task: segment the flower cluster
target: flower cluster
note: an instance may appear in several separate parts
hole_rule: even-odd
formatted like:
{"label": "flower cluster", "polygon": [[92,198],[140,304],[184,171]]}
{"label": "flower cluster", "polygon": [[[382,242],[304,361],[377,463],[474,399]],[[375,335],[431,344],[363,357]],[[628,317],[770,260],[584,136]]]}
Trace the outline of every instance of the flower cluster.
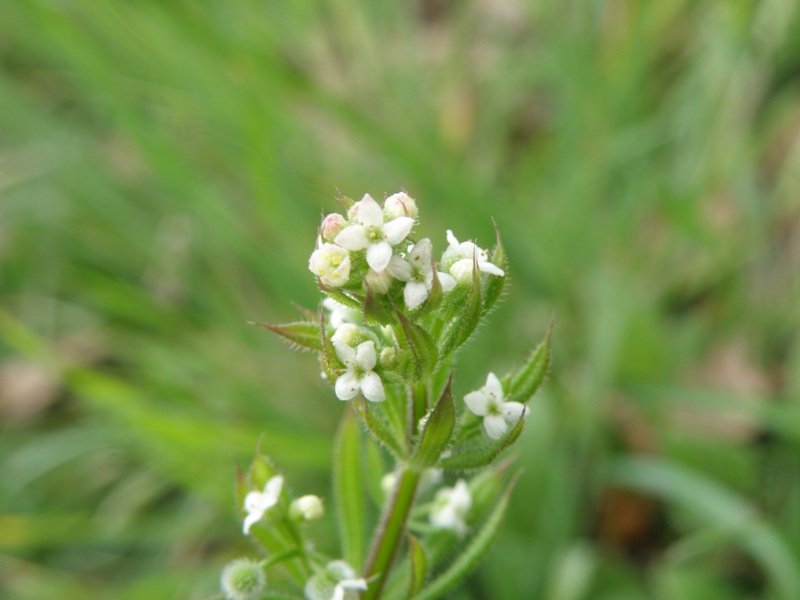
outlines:
{"label": "flower cluster", "polygon": [[[549,334],[523,364],[501,377],[489,372],[483,386],[456,400],[452,393],[452,361],[504,294],[508,264],[498,232],[493,249],[483,249],[473,241],[459,241],[450,229],[444,234],[447,244],[437,261],[432,239],[413,237],[419,214],[414,198],[400,191],[380,204],[367,194],[358,202],[342,198],[347,214],[331,213],[323,218],[308,265],[325,297],[316,311],[302,309],[303,320],[280,325],[262,324],[298,349],[315,352],[324,376],[340,401],[351,401],[335,442],[334,497],[341,522],[341,559],[319,552],[307,538],[307,522],[322,518],[325,508],[317,495],[291,496],[270,461],[259,454],[237,488],[244,533],[263,547],[268,558],[259,563],[238,561],[224,571],[221,588],[230,600],[249,600],[265,590],[265,572],[274,564],[283,563],[282,575],[293,580],[293,592],[312,600],[379,600],[384,592],[391,597],[415,597],[429,581],[432,589],[451,590],[463,576],[453,565],[470,565],[497,536],[508,496],[502,468],[491,468],[502,452],[516,441],[525,424],[526,404],[541,384],[549,366]],[[363,534],[369,527],[357,522],[382,513],[366,556]],[[390,577],[394,560],[404,552],[412,577]],[[458,554],[470,551],[473,556],[459,561]],[[468,480],[458,478],[464,473],[477,473]],[[376,505],[365,511],[369,497]]]}
{"label": "flower cluster", "polygon": [[[350,205],[346,217],[336,212],[323,217],[316,248],[309,258],[309,269],[317,276],[323,290],[330,293],[339,288],[342,295],[338,297],[357,301],[358,295],[367,293],[385,296],[384,302],[395,305],[400,303],[411,312],[423,306],[437,288],[444,295],[459,286],[469,287],[473,282],[473,271],[499,277],[504,277],[504,269],[488,260],[488,252],[470,241],[460,242],[447,230],[448,246],[437,265],[433,258],[433,244],[428,237],[412,243],[409,236],[419,214],[415,200],[403,191],[388,197],[381,207],[369,194]],[[331,337],[337,358],[343,367],[335,374],[335,394],[341,400],[350,400],[360,393],[371,402],[383,402],[386,396],[380,373],[397,353],[398,340],[392,331],[374,332],[356,310],[330,296],[322,305],[329,310],[328,323],[334,332]]]}

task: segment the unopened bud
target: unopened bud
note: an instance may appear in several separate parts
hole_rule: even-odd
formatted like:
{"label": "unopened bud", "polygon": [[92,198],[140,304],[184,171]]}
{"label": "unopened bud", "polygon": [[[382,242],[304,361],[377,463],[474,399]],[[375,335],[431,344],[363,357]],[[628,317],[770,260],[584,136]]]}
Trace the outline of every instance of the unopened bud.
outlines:
{"label": "unopened bud", "polygon": [[418,209],[414,199],[404,192],[399,192],[388,197],[385,201],[383,207],[384,216],[385,220],[392,220],[396,218],[406,216],[415,219],[418,217]]}
{"label": "unopened bud", "polygon": [[248,559],[244,558],[230,562],[223,570],[221,576],[221,586],[226,598],[230,600],[255,600],[262,595],[266,586],[266,577],[259,564]]}
{"label": "unopened bud", "polygon": [[324,513],[324,507],[321,499],[315,495],[306,495],[294,500],[290,505],[289,514],[292,519],[298,521],[311,521],[316,520],[322,517]]}
{"label": "unopened bud", "polygon": [[332,242],[338,233],[344,229],[347,223],[344,217],[341,214],[333,213],[328,215],[323,219],[321,227],[321,232],[323,240],[328,242]]}
{"label": "unopened bud", "polygon": [[366,282],[372,292],[379,294],[386,294],[389,290],[392,280],[391,276],[386,269],[381,272],[377,272],[370,268],[365,277]]}

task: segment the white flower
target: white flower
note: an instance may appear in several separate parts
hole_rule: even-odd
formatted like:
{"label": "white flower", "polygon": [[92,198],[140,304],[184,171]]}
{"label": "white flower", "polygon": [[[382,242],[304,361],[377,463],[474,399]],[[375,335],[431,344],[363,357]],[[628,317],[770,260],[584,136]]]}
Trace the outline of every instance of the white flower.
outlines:
{"label": "white flower", "polygon": [[327,564],[324,570],[319,572],[308,580],[304,590],[306,598],[310,600],[346,600],[355,599],[357,595],[348,592],[366,591],[368,585],[365,579],[357,577],[355,570],[347,563],[341,560],[336,560]]}
{"label": "white flower", "polygon": [[289,509],[289,513],[292,518],[298,521],[312,521],[321,518],[324,514],[324,507],[321,499],[315,495],[306,495],[292,501]]}
{"label": "white flower", "polygon": [[363,338],[364,336],[359,326],[352,323],[343,323],[334,333],[331,337],[331,340],[334,344],[341,343],[348,346],[355,346],[358,340]]}
{"label": "white flower", "polygon": [[327,296],[322,303],[323,307],[329,311],[327,320],[330,326],[334,329],[339,328],[342,324],[355,322],[358,318],[358,312],[349,307],[344,305]]}
{"label": "white flower", "polygon": [[507,432],[509,424],[514,424],[524,415],[524,405],[518,402],[503,402],[504,395],[501,383],[493,373],[489,373],[485,385],[479,390],[471,392],[465,396],[464,400],[471,412],[478,416],[483,418],[483,425],[488,436],[493,439],[498,439]]}
{"label": "white flower", "polygon": [[335,393],[340,400],[350,400],[358,394],[359,390],[369,400],[373,402],[380,402],[386,400],[385,392],[380,378],[373,370],[377,361],[374,341],[367,341],[358,345],[355,349],[341,342],[333,343],[338,356],[347,368],[346,372],[337,379],[335,385]]}
{"label": "white flower", "polygon": [[383,271],[390,261],[392,254],[392,246],[399,244],[406,238],[414,224],[414,219],[410,217],[398,217],[384,223],[382,209],[368,193],[363,199],[354,205],[348,213],[355,222],[344,229],[335,237],[335,242],[346,249],[353,251],[358,251],[366,249],[366,259],[369,266],[377,272]]}
{"label": "white flower", "polygon": [[473,264],[476,260],[479,271],[498,276],[504,276],[504,271],[492,263],[488,261],[488,252],[470,241],[459,243],[451,231],[447,230],[447,238],[449,245],[442,257],[442,268],[451,274],[459,285],[469,285],[472,281]]}
{"label": "white flower", "polygon": [[[426,238],[421,240],[410,249],[408,261],[397,256],[391,258],[387,268],[388,273],[400,281],[407,282],[404,288],[404,299],[407,308],[412,309],[417,307],[425,301],[432,290],[433,283],[432,242]],[[457,280],[445,273],[437,273],[443,290],[447,292],[454,288]]]}
{"label": "white flower", "polygon": [[334,287],[342,286],[348,282],[350,274],[350,259],[348,250],[334,244],[328,243],[322,243],[312,254],[309,259],[309,270],[317,276],[318,276],[323,284]]}
{"label": "white flower", "polygon": [[277,504],[279,500],[283,485],[283,477],[278,475],[269,479],[265,485],[263,492],[252,491],[247,494],[244,500],[244,508],[248,515],[244,518],[243,530],[244,534],[248,534],[251,527],[262,518],[265,512]]}
{"label": "white flower", "polygon": [[389,196],[384,202],[383,209],[384,219],[389,220],[402,216],[406,216],[415,219],[418,217],[418,209],[414,199],[404,192],[400,192]]}
{"label": "white flower", "polygon": [[471,495],[465,481],[460,479],[453,488],[444,488],[438,491],[434,500],[434,506],[430,515],[431,524],[436,528],[453,530],[459,535],[464,535],[467,530],[465,519],[472,503]]}

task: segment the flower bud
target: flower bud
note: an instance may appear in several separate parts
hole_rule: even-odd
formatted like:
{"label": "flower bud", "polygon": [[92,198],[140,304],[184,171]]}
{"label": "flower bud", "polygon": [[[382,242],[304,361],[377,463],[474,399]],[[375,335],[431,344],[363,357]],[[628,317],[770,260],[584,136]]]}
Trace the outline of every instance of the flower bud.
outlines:
{"label": "flower bud", "polygon": [[373,292],[380,294],[386,294],[389,290],[392,280],[391,276],[387,270],[381,272],[377,272],[370,268],[365,277],[366,283]]}
{"label": "flower bud", "polygon": [[383,476],[381,480],[381,488],[384,493],[387,497],[391,495],[396,485],[397,481],[397,476],[394,472],[390,472]]}
{"label": "flower bud", "polygon": [[339,232],[344,229],[347,223],[344,217],[338,213],[333,213],[328,215],[323,219],[321,227],[321,234],[324,241],[329,242],[333,242],[334,239]]}
{"label": "flower bud", "polygon": [[292,519],[298,521],[313,521],[321,518],[324,513],[324,507],[321,499],[315,495],[306,495],[294,500],[290,505],[289,514]]}
{"label": "flower bud", "polygon": [[380,351],[379,358],[379,362],[382,367],[390,369],[396,365],[397,352],[394,347],[385,347]]}
{"label": "flower bud", "polygon": [[355,347],[362,341],[364,341],[365,337],[360,329],[357,325],[350,323],[343,323],[334,333],[331,337],[331,341],[335,343],[341,342],[348,346]]}
{"label": "flower bud", "polygon": [[384,219],[387,221],[400,217],[406,216],[415,219],[418,217],[418,209],[414,199],[404,192],[399,192],[388,197],[385,201],[383,207]]}
{"label": "flower bud", "polygon": [[255,600],[263,594],[266,586],[266,577],[259,564],[248,559],[244,558],[230,562],[223,570],[221,576],[221,586],[226,598],[230,600]]}

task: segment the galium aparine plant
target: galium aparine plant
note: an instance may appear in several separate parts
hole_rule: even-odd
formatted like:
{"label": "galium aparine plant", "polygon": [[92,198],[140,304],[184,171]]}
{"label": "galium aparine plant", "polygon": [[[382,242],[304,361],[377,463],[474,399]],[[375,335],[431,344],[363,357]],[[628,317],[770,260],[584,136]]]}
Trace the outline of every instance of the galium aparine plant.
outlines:
{"label": "galium aparine plant", "polygon": [[230,600],[253,600],[276,597],[314,600],[437,599],[458,585],[489,551],[502,524],[513,483],[496,461],[519,437],[525,424],[526,406],[545,378],[550,362],[550,331],[522,365],[501,377],[486,372],[484,383],[460,399],[452,396],[453,359],[501,298],[507,281],[508,261],[499,233],[491,252],[446,231],[447,245],[437,262],[432,240],[412,237],[419,215],[415,200],[401,191],[378,203],[368,193],[358,202],[342,197],[346,214],[333,213],[323,218],[308,265],[324,297],[316,311],[304,310],[301,321],[278,325],[262,324],[298,349],[315,353],[336,398],[346,404],[335,444],[333,508],[337,511],[340,545],[337,556],[320,553],[312,539],[313,521],[324,517],[324,503],[316,494],[296,497],[283,472],[259,451],[246,474],[238,477],[237,498],[243,530],[263,551],[261,560],[238,559],[222,570],[222,594]]}

